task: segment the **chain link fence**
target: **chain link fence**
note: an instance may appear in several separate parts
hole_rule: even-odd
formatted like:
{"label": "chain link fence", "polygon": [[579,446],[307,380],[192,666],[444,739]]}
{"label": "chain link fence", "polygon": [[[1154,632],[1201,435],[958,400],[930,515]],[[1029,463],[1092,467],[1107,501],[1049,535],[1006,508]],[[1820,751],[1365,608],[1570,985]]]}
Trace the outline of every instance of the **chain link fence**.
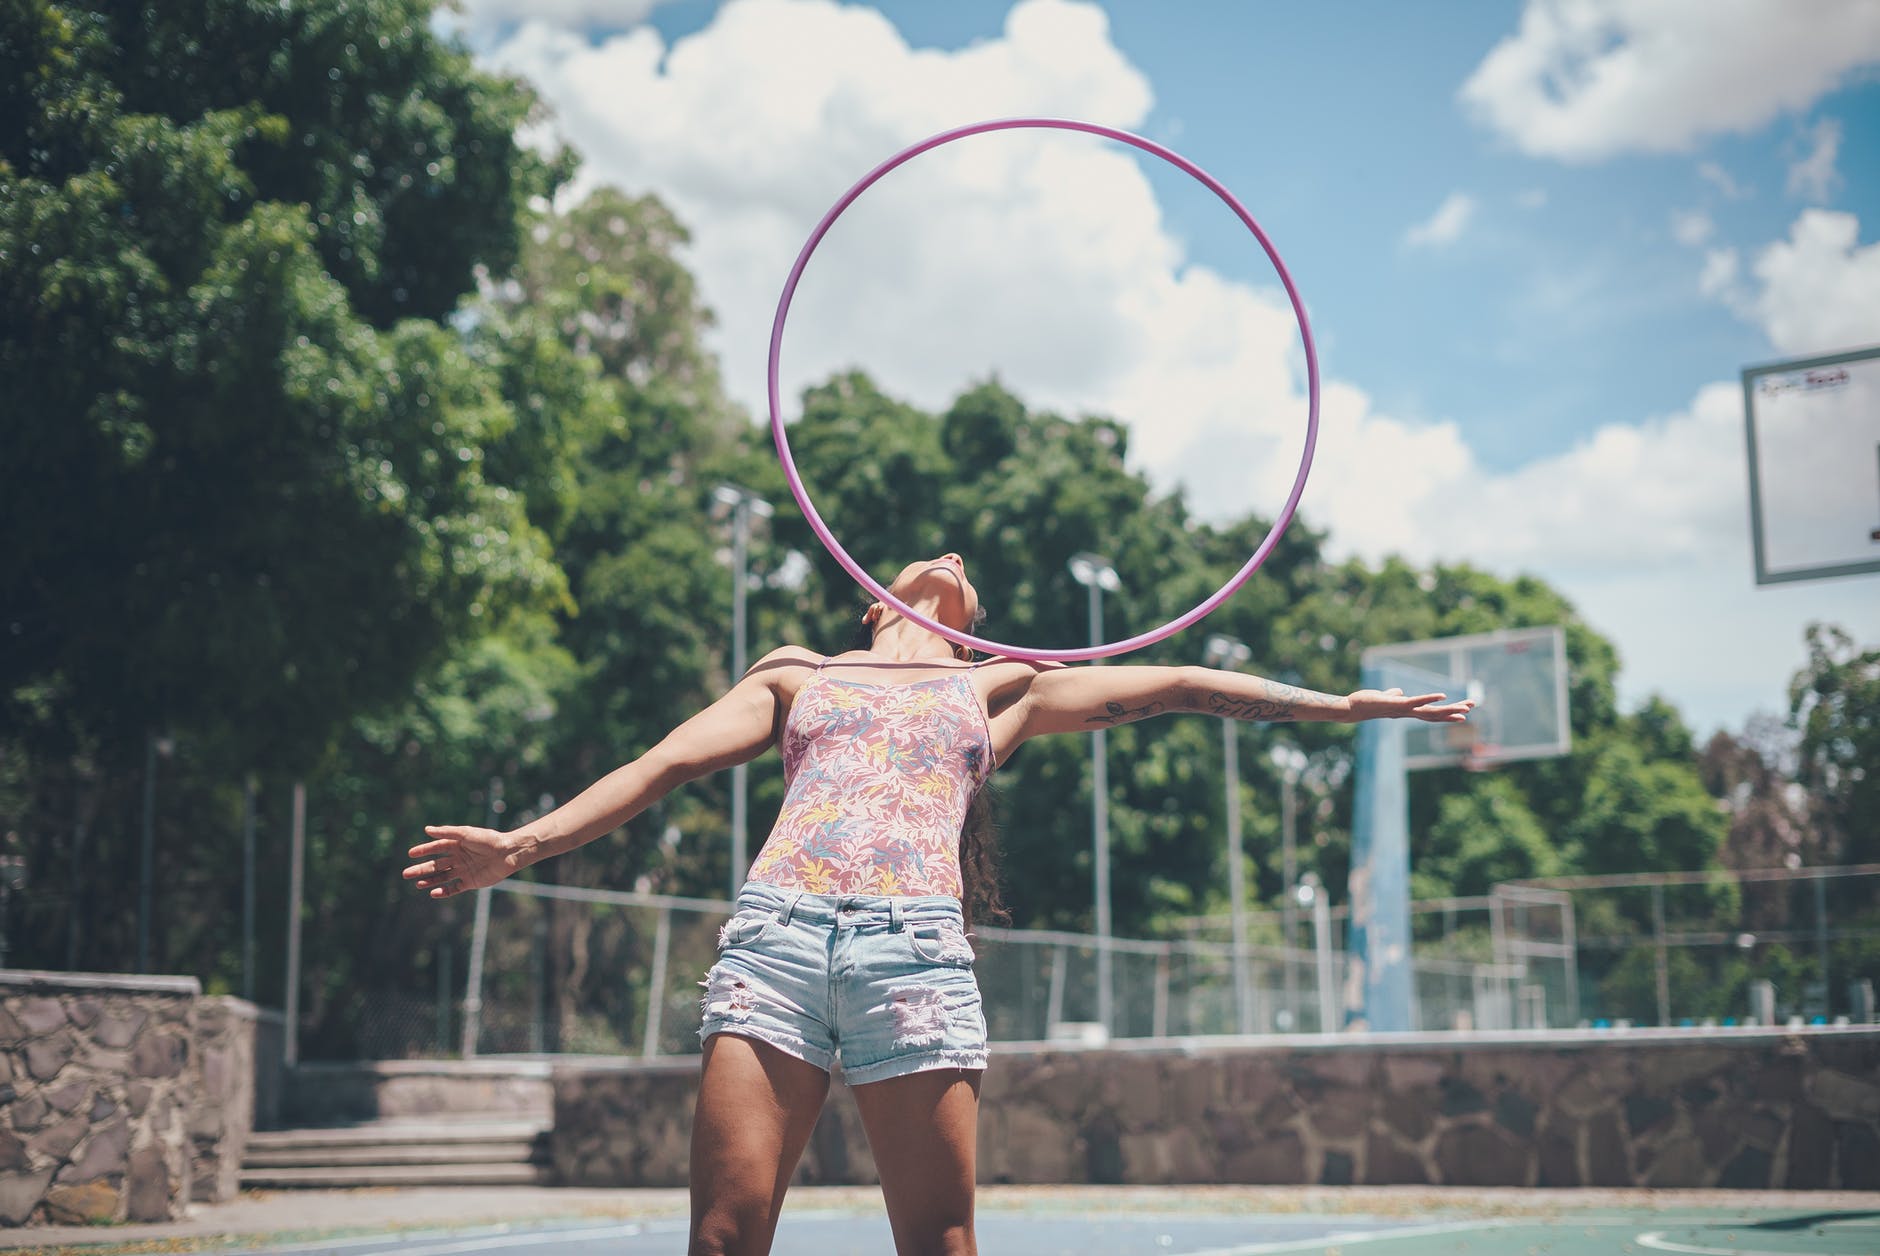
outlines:
{"label": "chain link fence", "polygon": [[[1413,904],[1413,1027],[1424,1032],[1870,1021],[1880,968],[1880,866],[1658,874],[1499,885],[1487,895]],[[698,1051],[700,983],[716,956],[717,930],[733,909],[727,902],[511,881],[487,893],[431,966],[433,989],[359,993],[348,1013],[360,1058],[408,1058],[488,1054],[679,1055]],[[1253,1033],[1317,1033],[1342,1026],[1347,909],[1334,906],[1316,927],[1307,913],[1250,913],[1238,966],[1226,917],[1191,919],[1174,939],[1111,939],[1112,1025],[1099,1024],[1102,941],[1091,934],[979,927],[976,969],[994,1042],[1180,1038]]]}

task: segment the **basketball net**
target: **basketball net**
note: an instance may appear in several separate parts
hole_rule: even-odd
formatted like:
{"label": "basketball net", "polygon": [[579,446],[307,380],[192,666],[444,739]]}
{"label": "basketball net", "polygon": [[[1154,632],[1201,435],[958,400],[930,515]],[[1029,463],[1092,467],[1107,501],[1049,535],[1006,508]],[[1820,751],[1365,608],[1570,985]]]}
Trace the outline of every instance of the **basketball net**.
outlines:
{"label": "basketball net", "polygon": [[1446,730],[1448,743],[1452,749],[1460,752],[1459,766],[1472,773],[1486,772],[1498,766],[1500,746],[1479,739],[1477,731],[1472,725],[1465,723],[1451,726]]}

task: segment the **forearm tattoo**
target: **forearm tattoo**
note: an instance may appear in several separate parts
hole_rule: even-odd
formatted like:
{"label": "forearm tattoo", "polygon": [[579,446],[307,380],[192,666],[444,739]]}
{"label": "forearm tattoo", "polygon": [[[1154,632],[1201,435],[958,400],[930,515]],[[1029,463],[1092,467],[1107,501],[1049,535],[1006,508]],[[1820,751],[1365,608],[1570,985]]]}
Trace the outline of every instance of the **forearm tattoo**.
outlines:
{"label": "forearm tattoo", "polygon": [[1160,701],[1151,701],[1137,708],[1128,708],[1114,701],[1105,703],[1103,712],[1087,718],[1086,723],[1111,727],[1156,715],[1165,709]]}
{"label": "forearm tattoo", "polygon": [[1203,700],[1208,712],[1221,717],[1243,721],[1292,722],[1298,719],[1298,707],[1302,704],[1310,704],[1315,700],[1325,701],[1326,696],[1306,689],[1262,678],[1259,682],[1263,694],[1258,697],[1231,695],[1216,691],[1207,692]]}

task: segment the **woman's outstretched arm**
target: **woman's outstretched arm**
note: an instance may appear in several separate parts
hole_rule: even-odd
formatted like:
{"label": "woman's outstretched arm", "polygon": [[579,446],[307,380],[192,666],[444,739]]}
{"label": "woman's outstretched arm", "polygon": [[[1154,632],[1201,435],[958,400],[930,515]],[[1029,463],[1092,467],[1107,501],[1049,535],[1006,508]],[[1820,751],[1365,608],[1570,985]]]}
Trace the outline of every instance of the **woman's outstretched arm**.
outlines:
{"label": "woman's outstretched arm", "polygon": [[1039,670],[1024,683],[1025,693],[1010,709],[1017,717],[1016,740],[1059,732],[1091,731],[1168,713],[1189,712],[1247,721],[1353,723],[1374,718],[1413,718],[1430,722],[1462,722],[1475,704],[1468,700],[1449,702],[1440,693],[1405,696],[1401,690],[1361,690],[1342,696],[1318,692],[1251,674],[1193,666],[1081,666]]}
{"label": "woman's outstretched arm", "polygon": [[672,731],[645,754],[607,775],[559,808],[510,833],[468,826],[426,826],[427,841],[411,847],[404,877],[436,899],[492,885],[527,866],[574,849],[619,827],[684,783],[720,769],[751,760],[765,751],[774,741],[779,699],[778,676],[791,665],[814,659],[804,651],[786,648],[766,656],[720,699]]}

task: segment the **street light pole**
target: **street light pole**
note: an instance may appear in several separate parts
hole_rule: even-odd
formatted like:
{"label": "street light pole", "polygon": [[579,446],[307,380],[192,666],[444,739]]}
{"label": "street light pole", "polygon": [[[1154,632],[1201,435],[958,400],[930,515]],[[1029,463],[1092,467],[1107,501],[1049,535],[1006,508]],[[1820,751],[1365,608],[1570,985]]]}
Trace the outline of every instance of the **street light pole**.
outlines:
{"label": "street light pole", "polygon": [[[1226,838],[1233,953],[1232,957],[1237,1027],[1241,1035],[1254,1033],[1251,983],[1247,952],[1244,857],[1240,805],[1240,780],[1236,719],[1225,717],[1221,720],[1226,788]],[[1204,659],[1209,667],[1237,667],[1251,661],[1251,649],[1245,643],[1225,635],[1212,635],[1206,642]]]}
{"label": "street light pole", "polygon": [[1295,947],[1297,926],[1294,891],[1297,880],[1296,856],[1297,788],[1307,763],[1305,754],[1293,746],[1281,744],[1272,749],[1270,758],[1281,773],[1282,853],[1282,920],[1283,950],[1286,954],[1283,969],[1286,1008],[1296,1027],[1298,1019],[1296,971],[1290,953]]}
{"label": "street light pole", "polygon": [[1336,1031],[1335,985],[1329,939],[1331,926],[1329,899],[1315,874],[1306,873],[1294,893],[1298,904],[1311,910],[1317,966],[1317,980],[1321,1034],[1329,1034]]}
{"label": "street light pole", "polygon": [[[733,524],[733,642],[731,677],[734,684],[742,678],[748,666],[747,623],[748,562],[752,517],[769,518],[775,512],[769,502],[738,486],[722,484],[713,489],[713,500],[720,517],[728,511]],[[742,886],[748,869],[748,766],[741,762],[732,768],[730,895],[734,899]]]}
{"label": "street light pole", "polygon": [[[1095,921],[1098,938],[1098,1020],[1107,1034],[1113,1028],[1113,964],[1110,946],[1112,930],[1111,907],[1106,736],[1101,725],[1093,733],[1093,834]],[[1071,576],[1087,588],[1090,643],[1094,646],[1103,643],[1102,593],[1119,591],[1121,582],[1110,560],[1090,553],[1073,555],[1068,565]]]}

